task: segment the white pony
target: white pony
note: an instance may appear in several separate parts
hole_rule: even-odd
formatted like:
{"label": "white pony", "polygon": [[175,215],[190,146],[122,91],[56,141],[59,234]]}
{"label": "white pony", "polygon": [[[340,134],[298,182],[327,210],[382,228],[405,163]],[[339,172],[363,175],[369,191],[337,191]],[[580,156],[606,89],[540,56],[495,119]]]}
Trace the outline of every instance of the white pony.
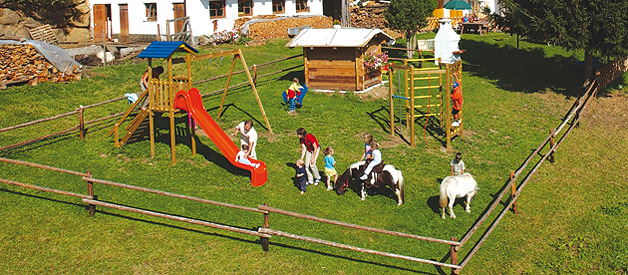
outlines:
{"label": "white pony", "polygon": [[441,183],[440,188],[440,198],[439,202],[442,210],[442,219],[445,219],[445,207],[448,206],[451,218],[456,218],[452,208],[456,198],[462,198],[466,196],[466,204],[465,211],[470,214],[470,202],[478,189],[477,184],[473,177],[468,173],[464,173],[463,175],[446,177]]}

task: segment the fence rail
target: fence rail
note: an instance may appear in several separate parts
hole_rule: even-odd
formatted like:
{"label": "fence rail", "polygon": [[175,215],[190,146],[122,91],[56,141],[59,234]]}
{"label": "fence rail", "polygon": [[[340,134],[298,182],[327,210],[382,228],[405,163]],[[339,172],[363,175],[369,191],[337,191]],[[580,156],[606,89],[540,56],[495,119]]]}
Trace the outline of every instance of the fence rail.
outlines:
{"label": "fence rail", "polygon": [[354,246],[338,243],[328,241],[294,234],[289,233],[265,228],[259,228],[258,231],[264,233],[280,236],[303,241],[321,244],[355,251],[365,253],[389,257],[407,260],[422,263],[446,267],[454,269],[460,268],[460,266],[451,264],[443,263],[435,261],[418,258],[385,252],[362,248]]}
{"label": "fence rail", "polygon": [[312,216],[284,210],[263,205],[259,205],[257,209],[263,210],[274,213],[280,214],[297,218],[304,219],[330,224],[342,226],[355,229],[384,234],[415,239],[420,240],[439,243],[450,245],[459,245],[460,243],[456,241],[443,240],[429,237],[425,237],[416,235],[399,232],[392,231],[353,224]]}

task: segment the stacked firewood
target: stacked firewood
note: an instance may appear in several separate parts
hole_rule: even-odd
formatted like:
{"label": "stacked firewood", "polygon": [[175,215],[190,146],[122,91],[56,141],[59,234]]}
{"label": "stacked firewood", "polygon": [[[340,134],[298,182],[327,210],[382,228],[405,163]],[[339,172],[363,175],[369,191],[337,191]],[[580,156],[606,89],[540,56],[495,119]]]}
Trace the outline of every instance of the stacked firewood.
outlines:
{"label": "stacked firewood", "polygon": [[388,26],[388,23],[384,16],[384,11],[388,8],[388,4],[381,3],[377,3],[370,1],[366,2],[363,2],[363,4],[351,6],[351,26],[361,28],[376,28],[383,29]]}
{"label": "stacked firewood", "polygon": [[[288,37],[288,28],[297,28],[303,26],[310,26],[313,28],[331,28],[333,24],[333,21],[331,17],[321,16],[314,16],[312,17],[290,17],[274,20],[260,22],[249,25],[248,30],[248,36],[255,40],[264,40],[274,38]],[[243,22],[236,22],[236,26],[242,26]],[[268,19],[273,18],[272,16],[264,16],[263,19]]]}
{"label": "stacked firewood", "polygon": [[42,56],[37,51],[32,45],[0,45],[0,88],[5,88],[6,84],[22,83],[28,81],[31,86],[35,86],[40,82],[63,82],[71,80],[79,80],[81,77],[81,73],[77,67],[70,73],[63,74]]}

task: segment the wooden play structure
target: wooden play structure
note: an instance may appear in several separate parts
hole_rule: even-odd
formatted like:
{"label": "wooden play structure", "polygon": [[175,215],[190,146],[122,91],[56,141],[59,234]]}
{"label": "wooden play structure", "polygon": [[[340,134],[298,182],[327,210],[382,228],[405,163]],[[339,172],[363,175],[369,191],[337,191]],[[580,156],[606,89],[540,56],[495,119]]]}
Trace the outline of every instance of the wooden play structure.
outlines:
{"label": "wooden play structure", "polygon": [[[154,118],[156,114],[160,117],[167,112],[170,122],[170,133],[172,164],[176,163],[175,150],[175,124],[174,120],[179,111],[175,105],[175,97],[178,91],[192,89],[192,62],[220,57],[233,56],[230,72],[226,83],[217,117],[220,117],[236,62],[239,58],[241,62],[265,121],[266,126],[272,135],[272,130],[241,50],[241,49],[197,55],[198,51],[183,41],[154,41],[137,57],[148,58],[148,69],[152,69],[152,58],[164,58],[167,65],[166,75],[167,79],[163,80],[157,79],[151,79],[147,88],[116,123],[108,135],[114,134],[115,147],[120,147],[127,143],[148,117],[149,124],[151,151],[151,158],[155,157],[155,129]],[[149,102],[148,107],[140,109],[138,113],[124,129],[124,135],[121,140],[119,136],[120,128],[125,119],[135,111],[144,98]],[[172,65],[186,63],[186,75],[174,75]],[[193,155],[196,153],[195,134],[194,127],[189,127]],[[174,53],[184,53],[184,57],[173,58]]]}
{"label": "wooden play structure", "polygon": [[338,28],[340,29],[307,29],[302,31],[285,46],[290,48],[303,47],[303,53],[305,84],[311,89],[346,90],[360,91],[375,85],[382,83],[382,74],[380,70],[370,71],[364,66],[363,60],[366,53],[372,51],[381,52],[381,44],[395,39],[378,29]]}
{"label": "wooden play structure", "polygon": [[[403,123],[403,117],[410,132],[410,146],[415,147],[415,131],[416,119],[425,118],[426,128],[430,117],[437,118],[440,129],[444,127],[446,139],[446,146],[449,150],[451,140],[456,136],[462,136],[463,129],[462,118],[462,110],[459,114],[461,121],[460,126],[452,127],[453,118],[451,113],[452,105],[449,94],[455,77],[461,75],[462,66],[461,61],[451,64],[442,64],[438,59],[439,66],[428,66],[435,63],[435,58],[426,58],[422,59],[403,59],[403,65],[389,65],[390,132],[393,136],[395,132],[395,124],[394,101],[399,99],[399,124]],[[394,87],[396,79],[398,87],[396,94]],[[405,114],[401,115],[401,109],[405,109]],[[395,79],[395,72],[398,77]],[[460,79],[458,81],[462,87]],[[404,103],[402,107],[400,102]]]}

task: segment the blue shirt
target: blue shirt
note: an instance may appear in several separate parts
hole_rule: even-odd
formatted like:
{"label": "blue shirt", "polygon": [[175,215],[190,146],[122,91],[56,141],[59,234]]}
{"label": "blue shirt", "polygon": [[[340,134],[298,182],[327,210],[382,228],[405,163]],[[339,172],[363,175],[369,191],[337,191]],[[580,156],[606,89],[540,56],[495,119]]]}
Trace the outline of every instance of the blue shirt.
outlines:
{"label": "blue shirt", "polygon": [[327,154],[324,158],[325,162],[325,168],[330,169],[334,169],[334,166],[335,160],[332,155],[327,156]]}
{"label": "blue shirt", "polygon": [[303,167],[297,167],[296,175],[302,174],[302,176],[298,177],[298,182],[302,184],[305,184],[307,182],[307,178],[306,173],[305,166],[301,166]]}

